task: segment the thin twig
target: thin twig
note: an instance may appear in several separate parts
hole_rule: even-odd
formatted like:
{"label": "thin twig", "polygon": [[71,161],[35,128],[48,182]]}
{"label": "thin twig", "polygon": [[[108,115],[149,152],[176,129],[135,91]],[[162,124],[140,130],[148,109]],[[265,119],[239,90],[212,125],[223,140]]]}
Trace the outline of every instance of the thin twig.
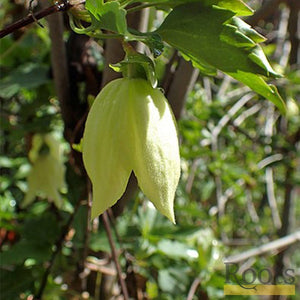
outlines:
{"label": "thin twig", "polygon": [[239,126],[236,126],[235,122],[231,120],[229,121],[229,125],[231,125],[234,130],[242,134],[246,137],[251,141],[254,143],[257,143],[258,142],[258,138],[250,135],[247,130],[244,129]]}
{"label": "thin twig", "polygon": [[122,245],[122,240],[118,232],[116,225],[116,219],[113,213],[112,207],[111,209],[110,207],[107,211],[110,223],[114,233],[119,246],[122,250],[123,254],[124,252],[124,257],[126,261],[127,266],[131,264],[134,259],[134,258]]}
{"label": "thin twig", "polygon": [[275,162],[277,162],[283,160],[284,156],[280,153],[278,153],[267,157],[260,161],[257,165],[258,169],[262,169],[274,163]]}
{"label": "thin twig", "polygon": [[[226,204],[230,198],[234,195],[235,189],[232,185],[231,187],[227,188],[224,193],[222,192],[223,193],[219,196],[220,198],[218,204],[220,206],[221,212],[220,214],[219,210],[219,206],[218,208],[219,217],[222,217],[225,213],[225,208]],[[238,179],[236,182],[237,185],[241,187],[243,187],[245,184],[245,180],[243,179]]]}
{"label": "thin twig", "polygon": [[[68,131],[71,126],[73,122],[73,118],[74,112],[72,101],[70,98],[70,81],[68,67],[68,59],[66,51],[65,43],[63,35],[64,31],[63,17],[60,13],[55,15],[51,15],[46,18],[49,25],[49,34],[51,41],[51,61],[53,72],[54,83],[56,92],[59,102],[61,110],[61,115],[64,122],[64,135],[66,140],[70,141],[70,134]],[[43,7],[47,3],[42,3]]]}
{"label": "thin twig", "polygon": [[47,16],[60,11],[64,11],[68,10],[71,6],[68,1],[62,1],[64,2],[59,2],[54,5],[44,9],[40,11],[35,14],[31,14],[24,18],[12,24],[0,31],[0,38],[2,38],[11,33],[15,31],[32,23],[37,22],[37,20],[41,19]]}
{"label": "thin twig", "polygon": [[124,300],[129,300],[129,297],[127,287],[124,279],[122,275],[122,271],[118,259],[116,248],[113,240],[112,233],[110,226],[110,224],[107,213],[108,212],[104,212],[102,215],[103,224],[105,228],[110,246],[111,248],[112,257],[114,261],[116,268],[118,276],[119,281],[124,298]]}
{"label": "thin twig", "polygon": [[206,100],[207,103],[210,104],[212,103],[212,97],[213,99],[211,86],[210,79],[208,77],[204,77],[203,80],[203,84],[205,92]]}
{"label": "thin twig", "polygon": [[233,121],[234,125],[238,127],[239,126],[249,117],[257,113],[262,107],[263,106],[259,103],[256,104],[252,106],[248,109],[243,112]]}
{"label": "thin twig", "polygon": [[114,233],[117,241],[119,245],[120,249],[122,247],[122,243],[121,238],[117,230],[116,225],[116,220],[114,216],[112,208],[109,208],[107,211],[110,223]]}
{"label": "thin twig", "polygon": [[277,204],[274,187],[273,170],[271,167],[267,167],[265,171],[265,176],[267,192],[268,200],[271,211],[273,222],[274,225],[276,229],[280,229],[282,225],[278,209]]}
{"label": "thin twig", "polygon": [[[219,135],[222,130],[230,121],[233,116],[249,101],[253,98],[254,94],[253,93],[249,93],[244,96],[232,106],[226,114],[222,117],[218,123],[213,129],[211,133],[211,148],[213,153],[217,153],[219,149],[218,140]],[[218,211],[218,215],[219,219],[223,217],[225,213],[225,205],[228,198],[223,193],[222,180],[220,175],[216,174],[215,175],[216,192]],[[225,242],[226,238],[223,232],[222,238]]]}
{"label": "thin twig", "polygon": [[239,254],[228,257],[223,261],[226,263],[237,263],[245,260],[252,257],[264,254],[264,253],[276,250],[277,251],[282,248],[284,248],[288,246],[297,242],[300,242],[300,230],[297,231],[284,237],[268,243],[264,245],[257,247]]}
{"label": "thin twig", "polygon": [[245,193],[247,205],[248,212],[252,221],[252,222],[256,224],[255,228],[256,232],[260,235],[262,232],[262,228],[260,224],[260,220],[256,210],[255,206],[253,202],[252,195],[249,189],[250,188],[247,188]]}
{"label": "thin twig", "polygon": [[[230,84],[231,84],[232,80],[233,79],[229,76],[225,75],[223,80],[217,93],[216,98],[219,99],[225,97],[225,95]],[[226,96],[228,97],[227,94]]]}
{"label": "thin twig", "polygon": [[187,298],[187,300],[192,300],[197,290],[197,289],[201,282],[200,282],[199,278],[195,278],[195,279],[192,284],[189,291]]}
{"label": "thin twig", "polygon": [[[282,225],[277,205],[274,186],[273,171],[272,167],[267,167],[265,170],[265,174],[266,188],[268,201],[271,211],[273,222],[276,229],[279,229]],[[271,104],[269,104],[268,107],[266,119],[265,130],[265,135],[270,138],[268,139],[271,144],[271,140],[273,135],[273,126],[275,121],[274,120],[275,116],[274,115],[274,106]],[[265,148],[266,150],[265,151],[267,155],[272,150],[271,146]]]}
{"label": "thin twig", "polygon": [[87,177],[87,189],[88,193],[87,202],[86,207],[87,205],[87,215],[85,228],[84,237],[83,236],[84,242],[83,249],[81,255],[81,261],[79,265],[80,271],[81,287],[83,291],[86,290],[87,286],[87,277],[88,273],[86,271],[86,261],[88,254],[90,238],[91,228],[91,216],[92,196],[92,188],[90,180]]}
{"label": "thin twig", "polygon": [[248,102],[254,97],[254,94],[250,92],[244,96],[231,107],[227,113],[223,116],[215,127],[212,131],[212,136],[216,138],[220,133],[222,129],[226,126],[232,117]]}
{"label": "thin twig", "polygon": [[194,160],[190,169],[185,189],[188,194],[190,194],[191,193],[194,181],[197,169],[199,166],[202,160],[198,158]]}
{"label": "thin twig", "polygon": [[250,217],[252,221],[253,222],[257,224],[259,223],[259,218],[256,209],[252,200],[252,196],[249,190],[250,189],[246,189],[246,194],[247,203],[247,207]]}

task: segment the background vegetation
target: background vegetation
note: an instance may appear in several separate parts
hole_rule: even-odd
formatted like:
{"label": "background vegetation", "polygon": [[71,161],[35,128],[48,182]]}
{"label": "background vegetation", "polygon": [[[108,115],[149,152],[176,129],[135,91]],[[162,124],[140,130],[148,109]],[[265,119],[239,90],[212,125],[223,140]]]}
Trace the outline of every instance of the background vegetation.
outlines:
{"label": "background vegetation", "polygon": [[[222,73],[210,78],[201,74],[168,45],[157,61],[157,72],[159,76],[159,86],[163,88],[177,118],[181,142],[182,174],[175,201],[176,227],[160,215],[138,190],[133,175],[123,198],[102,218],[89,222],[91,188],[82,164],[81,154],[71,146],[80,142],[88,109],[88,101],[99,92],[101,86],[120,76],[107,66],[122,59],[124,53],[117,40],[97,41],[85,35],[79,35],[70,30],[67,14],[57,13],[42,21],[43,28],[36,24],[18,30],[1,40],[0,67],[1,134],[0,179],[0,299],[126,299],[117,278],[116,255],[119,260],[129,297],[136,299],[222,299],[225,280],[225,257],[238,262],[241,270],[251,267],[257,270],[270,267],[275,274],[281,274],[287,268],[293,268],[296,280],[300,272],[299,235],[300,220],[300,162],[299,154],[300,128],[299,107],[300,103],[299,38],[298,23],[299,1],[254,0],[246,2],[257,12],[246,21],[268,38],[263,47],[275,70],[282,72],[286,75],[275,82],[288,107],[287,116],[282,116],[271,102],[266,101],[246,87]],[[31,166],[28,156],[34,134],[52,132],[64,148],[64,163],[66,167],[66,187],[61,194],[63,204],[60,210],[50,201],[41,197],[25,208],[20,207],[28,190],[27,177]],[[0,25],[1,29],[28,14],[28,2],[13,0],[2,0],[0,7]],[[151,9],[129,15],[128,22],[133,28],[152,28],[161,20],[163,12]],[[34,9],[38,10],[47,7],[48,3],[40,1]],[[255,255],[248,254],[247,249],[258,249]],[[268,251],[262,251],[259,246],[269,244]],[[142,45],[137,44],[138,51],[146,51]]]}

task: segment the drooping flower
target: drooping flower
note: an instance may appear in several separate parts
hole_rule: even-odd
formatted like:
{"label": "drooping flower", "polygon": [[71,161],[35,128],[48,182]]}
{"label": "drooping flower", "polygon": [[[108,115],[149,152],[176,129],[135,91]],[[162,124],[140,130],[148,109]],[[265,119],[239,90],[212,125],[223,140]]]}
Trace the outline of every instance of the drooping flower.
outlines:
{"label": "drooping flower", "polygon": [[65,170],[60,143],[50,134],[37,134],[33,137],[31,149],[29,153],[29,158],[32,164],[31,169],[27,178],[28,189],[21,207],[25,207],[33,202],[36,196],[40,196],[46,198],[50,201],[53,201],[55,205],[59,208],[62,206],[62,200],[59,191],[65,188]]}
{"label": "drooping flower", "polygon": [[166,99],[160,90],[154,88],[144,79],[121,78],[113,81],[104,87],[94,102],[88,116],[83,137],[83,159],[88,174],[92,182],[93,190],[92,219],[97,216],[116,203],[124,192],[132,170],[137,178],[139,186],[143,192],[161,213],[168,217],[171,221],[175,222],[173,205],[176,188],[180,177],[180,161],[177,131],[173,115]]}

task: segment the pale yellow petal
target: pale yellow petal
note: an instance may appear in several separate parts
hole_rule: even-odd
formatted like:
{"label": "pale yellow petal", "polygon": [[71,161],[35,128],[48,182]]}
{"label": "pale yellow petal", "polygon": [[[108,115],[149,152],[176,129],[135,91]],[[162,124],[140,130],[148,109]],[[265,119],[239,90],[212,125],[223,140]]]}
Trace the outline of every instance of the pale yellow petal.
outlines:
{"label": "pale yellow petal", "polygon": [[152,88],[148,82],[136,78],[132,84],[130,101],[132,122],[131,124],[134,135],[135,151],[132,159],[134,163],[133,169],[138,181],[139,186],[144,193],[153,203],[159,211],[170,219],[175,224],[174,209],[174,198],[180,175],[180,159],[177,132],[173,115],[167,101],[160,90]]}
{"label": "pale yellow petal", "polygon": [[120,79],[112,82],[103,89],[94,102],[90,111],[86,122],[83,140],[83,158],[86,170],[92,182],[93,190],[92,218],[96,217],[117,202],[124,192],[132,169],[129,161],[127,157],[130,150],[130,145],[127,138],[130,134],[128,131],[128,117],[126,99],[123,99],[127,92],[127,88]]}
{"label": "pale yellow petal", "polygon": [[58,191],[65,186],[65,182],[64,178],[65,172],[65,166],[59,161],[49,154],[44,155],[40,155],[35,161],[33,165],[27,178],[28,187],[28,191],[23,202],[22,206],[25,207],[31,203],[37,195],[47,198],[55,203],[55,205],[59,208],[61,207],[62,203],[61,197]]}

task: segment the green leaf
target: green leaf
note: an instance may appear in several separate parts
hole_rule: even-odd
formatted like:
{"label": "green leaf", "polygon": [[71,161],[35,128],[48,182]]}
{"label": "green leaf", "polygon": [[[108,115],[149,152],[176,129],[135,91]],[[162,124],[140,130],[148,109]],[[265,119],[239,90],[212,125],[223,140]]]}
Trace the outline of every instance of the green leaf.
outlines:
{"label": "green leaf", "polygon": [[258,76],[255,74],[239,71],[235,73],[228,73],[228,76],[229,75],[243,83],[248,86],[254,91],[266,98],[268,100],[274,103],[278,108],[282,114],[286,114],[286,106],[277,89],[274,85],[268,85],[261,76]]}
{"label": "green leaf", "polygon": [[157,83],[157,79],[156,78],[154,62],[147,56],[143,54],[139,53],[132,53],[127,55],[125,59],[117,64],[111,66],[112,69],[117,72],[122,72],[124,77],[137,78],[142,78],[148,80],[152,87],[156,87]]}
{"label": "green leaf", "polygon": [[107,237],[104,232],[99,232],[101,233],[93,233],[91,236],[89,244],[90,249],[96,252],[103,251],[109,253],[110,250],[110,246],[108,242]]}
{"label": "green leaf", "polygon": [[244,34],[242,32],[238,31],[236,27],[230,24],[226,24],[224,27],[220,36],[221,40],[229,44],[242,48],[251,48],[255,46],[256,44],[252,39],[248,37]]}
{"label": "green leaf", "polygon": [[161,55],[164,49],[164,45],[160,35],[154,32],[149,32],[143,33],[129,27],[129,32],[131,33],[127,36],[127,40],[138,41],[145,43],[149,48],[155,58]]}
{"label": "green leaf", "polygon": [[178,283],[174,277],[170,274],[169,270],[165,269],[161,270],[159,270],[158,275],[158,282],[161,289],[162,290],[167,292],[171,292],[176,289],[176,287]]}
{"label": "green leaf", "polygon": [[198,258],[198,252],[194,249],[183,243],[177,241],[173,241],[164,239],[159,242],[157,246],[158,250],[164,254],[166,256],[173,259],[183,259],[187,260],[194,259]]}
{"label": "green leaf", "polygon": [[248,16],[253,14],[253,10],[246,4],[241,0],[204,0],[204,3],[207,5],[213,5],[218,6],[218,7],[227,9],[232,11],[238,15],[243,16]]}
{"label": "green leaf", "polygon": [[252,49],[251,53],[249,54],[249,58],[258,65],[266,71],[268,76],[272,75],[274,77],[282,77],[277,73],[275,72],[269,63],[260,45],[257,45],[256,47]]}
{"label": "green leaf", "polygon": [[21,233],[22,238],[19,242],[15,244],[7,251],[0,253],[0,265],[11,265],[22,264],[27,258],[33,259],[37,263],[45,261],[50,258],[51,252],[51,247],[55,242],[58,236],[59,232],[59,226],[56,219],[54,215],[48,212],[47,212],[35,218],[29,218],[25,223]]}
{"label": "green leaf", "polygon": [[99,1],[100,0],[87,0],[85,6],[99,23],[100,28],[124,35],[127,33],[126,11],[120,7],[120,3],[116,1],[108,2],[104,3],[103,0]]}
{"label": "green leaf", "polygon": [[285,105],[282,99],[278,93],[273,87],[266,84],[262,76],[280,76],[271,67],[261,48],[256,41],[262,40],[262,37],[242,21],[235,17],[232,11],[222,8],[211,6],[206,7],[198,3],[192,3],[185,5],[177,6],[173,10],[167,17],[157,31],[167,43],[179,50],[185,58],[191,60],[196,68],[197,67],[203,72],[211,75],[217,68],[242,82],[258,93],[270,100],[279,108],[281,112],[285,112]]}
{"label": "green leaf", "polygon": [[20,267],[17,268],[13,270],[10,270],[0,269],[0,291],[1,299],[20,299],[20,293],[32,288],[33,288],[35,278],[34,278],[31,270],[24,269]]}
{"label": "green leaf", "polygon": [[145,42],[148,46],[153,54],[155,58],[159,56],[160,56],[164,49],[164,46],[161,38],[160,35],[159,35],[155,33],[149,33]]}
{"label": "green leaf", "polygon": [[47,212],[42,215],[36,218],[31,218],[26,221],[24,225],[23,232],[22,236],[33,243],[46,245],[46,244],[50,245],[54,243],[59,233],[59,225],[54,215],[48,212]]}
{"label": "green leaf", "polygon": [[13,96],[19,92],[22,88],[31,89],[35,88],[39,86],[48,82],[49,81],[48,72],[48,67],[39,65],[32,63],[27,63],[14,70],[7,76],[0,80],[0,97],[9,98]]}
{"label": "green leaf", "polygon": [[40,263],[45,261],[49,259],[51,254],[51,247],[47,244],[41,244],[33,243],[28,240],[23,240],[12,246],[8,251],[0,253],[0,266],[19,265],[23,264],[26,259],[33,259],[36,263]]}
{"label": "green leaf", "polygon": [[239,31],[244,34],[255,42],[258,43],[260,43],[266,41],[266,38],[260,34],[255,30],[248,24],[241,19],[237,17],[233,17],[231,20],[231,24],[235,26],[238,30]]}
{"label": "green leaf", "polygon": [[206,6],[212,6],[212,5],[216,6],[220,8],[224,8],[230,10],[236,14],[240,16],[248,16],[253,14],[253,10],[245,3],[241,0],[170,0],[163,0],[159,1],[155,1],[157,4],[157,6],[166,6],[174,8],[175,7],[182,4],[186,4],[193,3],[197,2]]}
{"label": "green leaf", "polygon": [[[158,283],[160,287],[160,289],[166,292],[174,293],[178,294],[183,292],[188,284],[189,279],[188,278],[187,272],[188,272],[185,266],[175,266],[177,267],[172,267],[165,269],[163,269],[159,270],[158,275]],[[179,299],[181,298],[177,298],[175,299]]]}

